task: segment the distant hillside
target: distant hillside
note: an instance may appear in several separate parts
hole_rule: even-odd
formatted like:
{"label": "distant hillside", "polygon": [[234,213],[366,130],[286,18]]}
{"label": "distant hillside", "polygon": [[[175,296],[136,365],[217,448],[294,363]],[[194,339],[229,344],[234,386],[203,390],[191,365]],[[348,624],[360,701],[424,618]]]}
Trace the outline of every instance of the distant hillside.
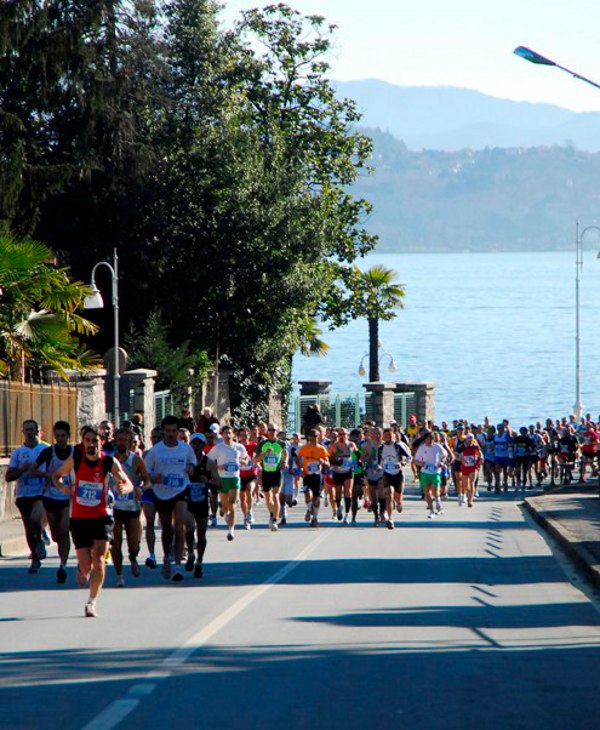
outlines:
{"label": "distant hillside", "polygon": [[386,130],[405,142],[410,150],[437,149],[452,151],[468,148],[481,149],[488,147],[521,147],[567,145],[592,152],[600,152],[600,112],[578,113],[552,105],[522,102],[500,99],[467,89],[448,87],[400,87],[383,81],[370,79],[361,81],[335,82],[339,95],[354,99],[362,113],[364,126]]}
{"label": "distant hillside", "polygon": [[353,193],[367,198],[374,204],[374,212],[368,223],[368,229],[382,237],[379,251],[516,250],[536,250],[563,249],[574,245],[574,228],[577,217],[583,224],[600,223],[600,154],[576,151],[573,147],[541,147],[452,152],[434,151],[415,152],[388,133],[377,130],[365,130],[375,139],[374,176],[362,178],[353,188]]}

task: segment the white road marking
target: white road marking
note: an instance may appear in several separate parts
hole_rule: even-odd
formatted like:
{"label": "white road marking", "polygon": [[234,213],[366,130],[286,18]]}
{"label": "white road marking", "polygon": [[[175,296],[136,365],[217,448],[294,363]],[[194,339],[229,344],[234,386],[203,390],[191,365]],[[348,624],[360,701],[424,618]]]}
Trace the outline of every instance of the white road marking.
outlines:
{"label": "white road marking", "polygon": [[280,582],[310,555],[330,535],[330,530],[322,532],[292,560],[262,583],[243,595],[225,611],[197,632],[159,664],[159,668],[147,674],[145,678],[156,682],[145,685],[137,684],[128,691],[124,698],[113,702],[82,728],[82,730],[112,730],[139,705],[140,700],[132,698],[150,694],[157,686],[156,680],[163,680],[171,676],[171,670],[182,666],[196,650],[206,643],[216,634],[273,586]]}

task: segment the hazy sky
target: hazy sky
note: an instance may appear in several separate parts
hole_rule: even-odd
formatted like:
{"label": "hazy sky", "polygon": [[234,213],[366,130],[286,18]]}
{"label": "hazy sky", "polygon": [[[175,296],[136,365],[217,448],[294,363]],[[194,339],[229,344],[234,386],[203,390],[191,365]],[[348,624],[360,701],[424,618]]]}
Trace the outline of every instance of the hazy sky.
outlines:
{"label": "hazy sky", "polygon": [[[555,68],[533,65],[511,53],[517,45],[524,45],[600,84],[600,0],[409,0],[289,0],[288,4],[306,14],[320,14],[338,26],[335,51],[331,59],[332,77],[342,80],[378,78],[400,85],[459,86],[478,90],[493,96],[522,100],[548,102],[576,110],[600,110],[600,91]],[[224,22],[229,25],[241,10],[269,4],[244,0],[222,0],[225,5],[222,16]]]}

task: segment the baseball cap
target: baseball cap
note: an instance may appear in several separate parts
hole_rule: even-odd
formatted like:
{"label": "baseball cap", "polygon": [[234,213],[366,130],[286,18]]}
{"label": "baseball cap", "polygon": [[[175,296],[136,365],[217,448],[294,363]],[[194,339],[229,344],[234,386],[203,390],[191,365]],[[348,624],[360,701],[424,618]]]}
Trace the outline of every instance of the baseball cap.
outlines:
{"label": "baseball cap", "polygon": [[191,442],[195,440],[199,440],[206,443],[206,439],[204,434],[200,433],[193,433],[190,438],[190,442]]}
{"label": "baseball cap", "polygon": [[220,432],[220,426],[217,424],[212,424],[209,430],[215,434],[221,433]]}

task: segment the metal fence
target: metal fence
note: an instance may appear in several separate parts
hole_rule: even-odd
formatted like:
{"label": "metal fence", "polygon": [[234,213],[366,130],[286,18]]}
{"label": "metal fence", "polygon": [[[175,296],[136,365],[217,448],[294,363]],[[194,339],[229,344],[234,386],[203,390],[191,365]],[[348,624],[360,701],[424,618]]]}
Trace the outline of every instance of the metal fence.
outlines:
{"label": "metal fence", "polygon": [[28,383],[22,384],[7,380],[0,380],[0,446],[3,456],[7,456],[23,443],[22,424],[24,420],[35,419],[40,426],[42,437],[48,441],[52,441],[53,425],[57,420],[64,420],[70,423],[72,429],[77,429],[77,386],[64,383],[52,383],[47,385]]}
{"label": "metal fence", "polygon": [[291,401],[288,422],[288,428],[293,431],[300,432],[303,416],[310,405],[318,404],[322,415],[329,426],[351,428],[361,423],[365,416],[365,395],[360,393],[342,393],[338,394],[309,396],[298,396]]}
{"label": "metal fence", "polygon": [[172,394],[170,390],[165,390],[163,391],[155,391],[154,395],[155,407],[155,421],[156,425],[160,424],[165,415],[168,415],[174,413],[174,403]]}
{"label": "metal fence", "polygon": [[394,418],[403,428],[407,427],[409,415],[417,413],[417,397],[415,392],[407,392],[403,393],[396,393],[394,396]]}

